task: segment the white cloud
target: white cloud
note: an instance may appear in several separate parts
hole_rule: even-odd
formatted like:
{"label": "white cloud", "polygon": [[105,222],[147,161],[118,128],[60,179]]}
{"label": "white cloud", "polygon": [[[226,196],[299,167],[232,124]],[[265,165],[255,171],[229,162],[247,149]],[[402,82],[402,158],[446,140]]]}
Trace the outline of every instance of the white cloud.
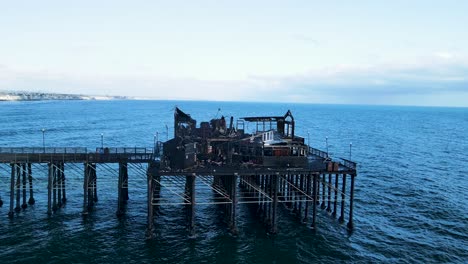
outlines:
{"label": "white cloud", "polygon": [[440,51],[442,52],[438,52],[434,53],[434,56],[438,58],[445,59],[451,59],[455,57],[456,56],[452,53],[444,51]]}
{"label": "white cloud", "polygon": [[[369,103],[390,104],[407,103],[413,99],[413,104],[468,105],[468,60],[458,55],[449,60],[430,57],[403,63],[371,64],[344,64],[309,71],[301,74],[281,76],[265,76],[253,75],[241,80],[202,80],[194,78],[154,76],[150,74],[116,75],[82,75],[41,71],[16,71],[0,64],[0,90],[24,90],[102,95],[122,95],[160,99],[217,100],[274,101],[289,102],[334,103]],[[437,96],[446,101],[436,101]],[[430,98],[422,103],[421,98]]]}

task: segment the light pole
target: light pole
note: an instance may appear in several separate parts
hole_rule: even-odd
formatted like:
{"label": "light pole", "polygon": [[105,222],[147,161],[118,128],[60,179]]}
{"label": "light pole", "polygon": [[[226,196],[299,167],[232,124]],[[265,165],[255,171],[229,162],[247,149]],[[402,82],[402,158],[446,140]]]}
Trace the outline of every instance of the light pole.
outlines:
{"label": "light pole", "polygon": [[352,147],[352,141],[350,144],[349,160],[351,161]]}
{"label": "light pole", "polygon": [[44,128],[40,131],[42,131],[43,139],[43,151],[45,154],[45,129]]}
{"label": "light pole", "polygon": [[153,147],[153,154],[156,155],[156,144],[157,140],[156,137],[157,139],[157,134],[154,134]]}
{"label": "light pole", "polygon": [[328,135],[326,138],[326,146],[327,158],[329,155],[328,141]]}
{"label": "light pole", "polygon": [[103,149],[103,133],[101,133],[101,149]]}

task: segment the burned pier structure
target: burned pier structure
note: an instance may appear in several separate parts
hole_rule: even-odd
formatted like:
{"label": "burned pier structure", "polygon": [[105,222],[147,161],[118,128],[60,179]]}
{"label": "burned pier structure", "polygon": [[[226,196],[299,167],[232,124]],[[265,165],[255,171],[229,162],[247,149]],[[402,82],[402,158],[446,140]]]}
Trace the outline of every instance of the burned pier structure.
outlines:
{"label": "burned pier structure", "polygon": [[[349,230],[353,230],[353,206],[356,163],[346,159],[332,160],[327,153],[305,144],[304,138],[296,135],[294,118],[290,110],[283,116],[242,117],[235,121],[231,116],[228,121],[224,116],[200,123],[176,107],[174,114],[174,137],[166,142],[157,142],[153,148],[99,148],[91,152],[84,148],[0,148],[0,179],[7,172],[10,177],[9,214],[10,218],[35,203],[32,170],[37,164],[47,164],[47,214],[52,215],[66,203],[66,165],[82,171],[83,183],[83,215],[87,215],[98,200],[98,166],[107,167],[113,163],[118,165],[115,175],[118,179],[116,212],[118,216],[124,214],[129,194],[128,190],[129,168],[137,166],[147,181],[147,237],[151,238],[160,208],[172,205],[183,205],[189,234],[195,234],[197,205],[216,205],[223,213],[227,227],[234,233],[239,232],[236,221],[238,206],[244,204],[251,207],[252,211],[266,227],[269,232],[274,234],[282,228],[278,226],[278,210],[289,210],[295,218],[313,229],[317,228],[317,216],[319,209],[342,223],[346,222]],[[0,207],[4,203],[0,197]]]}

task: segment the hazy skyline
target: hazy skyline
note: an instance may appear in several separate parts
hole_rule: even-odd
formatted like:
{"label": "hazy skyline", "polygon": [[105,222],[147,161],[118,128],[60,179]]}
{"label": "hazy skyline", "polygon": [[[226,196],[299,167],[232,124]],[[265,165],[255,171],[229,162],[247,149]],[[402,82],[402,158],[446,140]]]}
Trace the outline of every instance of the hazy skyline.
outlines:
{"label": "hazy skyline", "polygon": [[468,2],[455,1],[356,1],[327,3],[320,1],[169,1],[79,1],[74,3],[59,1],[0,1],[0,90],[23,90],[53,92],[150,97],[158,99],[233,100],[327,103],[468,106],[468,38],[466,33]]}

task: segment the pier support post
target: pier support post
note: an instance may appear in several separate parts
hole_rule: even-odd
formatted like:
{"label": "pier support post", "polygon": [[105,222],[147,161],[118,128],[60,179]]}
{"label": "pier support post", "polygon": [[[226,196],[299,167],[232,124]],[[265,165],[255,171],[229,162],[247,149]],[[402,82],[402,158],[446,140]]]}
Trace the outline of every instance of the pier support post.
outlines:
{"label": "pier support post", "polygon": [[[301,192],[304,192],[304,174],[301,174],[299,175],[300,179],[299,188]],[[304,200],[300,198],[299,201],[298,212],[298,216],[299,220],[302,220],[302,200]],[[302,193],[299,195],[303,196]]]}
{"label": "pier support post", "polygon": [[[311,196],[311,177],[310,173],[307,175],[305,175],[306,179],[305,178],[306,182],[305,181],[306,188],[305,186],[307,196]],[[305,203],[304,217],[303,222],[306,223],[308,219],[309,207],[310,201],[306,201]],[[310,199],[307,197],[306,197],[306,200]]]}
{"label": "pier support post", "polygon": [[342,177],[342,183],[341,204],[341,213],[339,218],[339,222],[343,223],[344,221],[344,217],[345,203],[345,199],[346,181],[346,174],[343,174]]}
{"label": "pier support post", "polygon": [[237,186],[237,182],[238,174],[236,173],[232,176],[231,189],[231,201],[232,199],[231,208],[231,228],[230,226],[231,231],[233,234],[237,234],[238,233],[236,221],[236,217],[237,197],[237,191],[236,193]]}
{"label": "pier support post", "polygon": [[61,172],[62,186],[62,194],[61,201],[62,199],[62,204],[65,204],[67,200],[66,195],[65,173],[64,171],[65,167],[63,161],[60,165]]}
{"label": "pier support post", "polygon": [[312,190],[314,202],[313,200],[312,224],[311,225],[312,229],[316,230],[316,218],[318,202],[317,202],[319,195],[318,190],[319,192],[319,183],[317,178],[321,175],[318,174],[313,174],[313,185]]}
{"label": "pier support post", "polygon": [[274,186],[275,174],[269,174],[268,176],[269,182],[268,189],[268,193],[271,199],[272,199],[269,204],[268,209],[268,220],[267,222],[270,229],[273,227],[273,216],[274,198],[274,193],[275,189]]}
{"label": "pier support post", "polygon": [[332,174],[330,174],[332,173],[328,174],[328,182],[327,186],[328,191],[327,196],[328,201],[327,206],[327,212],[331,213],[331,196],[332,180]]}
{"label": "pier support post", "polygon": [[32,172],[31,163],[28,163],[27,165],[29,185],[30,195],[28,202],[28,204],[33,205],[35,204],[35,200],[33,194],[33,183]]}
{"label": "pier support post", "polygon": [[273,234],[276,234],[277,232],[277,208],[278,202],[279,182],[279,173],[274,174],[276,175],[272,175],[273,185],[273,192],[272,215],[272,221],[271,231],[269,231]]}
{"label": "pier support post", "polygon": [[[268,228],[271,228],[272,225],[271,220],[271,213],[272,201],[268,201],[266,204],[266,206],[265,223]],[[267,174],[265,175],[266,179],[266,187],[265,192],[271,199],[272,195],[272,188],[271,190],[272,185],[271,183],[272,179],[272,175],[271,174]]]}
{"label": "pier support post", "polygon": [[297,215],[297,190],[296,188],[298,187],[297,180],[297,175],[293,175],[292,178],[293,179],[292,183],[293,187],[293,213]]}
{"label": "pier support post", "polygon": [[[146,238],[150,240],[153,236],[153,218],[154,214],[153,209],[153,204],[152,204],[154,192],[153,183],[153,175],[149,170],[147,173],[147,214],[148,212],[147,219],[147,223]],[[126,197],[122,197],[120,198],[124,198]]]}
{"label": "pier support post", "polygon": [[196,202],[195,191],[195,182],[196,176],[195,174],[191,174],[193,175],[189,176],[190,182],[189,186],[190,192],[190,211],[189,218],[190,216],[189,223],[189,232],[191,236],[193,236],[195,232],[195,206]]}
{"label": "pier support post", "polygon": [[316,182],[316,195],[317,197],[314,196],[315,201],[316,199],[316,204],[319,205],[320,205],[320,174],[317,175],[313,178],[317,177]]}
{"label": "pier support post", "polygon": [[53,185],[52,187],[53,195],[53,203],[52,208],[53,212],[56,212],[57,208],[57,179],[58,173],[57,175],[58,169],[57,171],[57,166],[54,162],[52,165],[52,171],[53,177],[52,181]]}
{"label": "pier support post", "polygon": [[98,202],[97,187],[97,164],[96,163],[92,164],[93,171],[92,169],[93,180],[92,183],[93,189],[93,203]]}
{"label": "pier support post", "polygon": [[288,171],[287,180],[287,204],[286,202],[287,207],[291,209],[292,207],[292,193],[291,189],[292,181],[292,176],[288,174],[290,173]]}
{"label": "pier support post", "polygon": [[326,178],[325,174],[322,174],[322,198],[321,209],[325,209],[326,205],[325,204],[326,198],[325,200],[326,194]]}
{"label": "pier support post", "polygon": [[[224,175],[222,179],[223,179],[223,185],[225,188],[226,192],[230,198],[231,196],[232,198],[232,180],[231,175]],[[225,219],[227,223],[228,227],[230,227],[232,223],[232,213],[231,208],[232,210],[232,204],[226,204],[224,205],[225,211]]]}
{"label": "pier support post", "polygon": [[[267,199],[265,194],[260,194],[258,195],[261,195],[261,202],[259,210],[261,218],[264,218],[262,219],[263,221],[266,217],[266,201]],[[265,175],[261,174],[260,176],[259,174],[260,180],[260,189],[265,193],[266,193],[266,179]]]}
{"label": "pier support post", "polygon": [[128,184],[128,167],[126,162],[125,165],[125,173],[123,174],[122,189],[122,194],[123,202],[126,204],[129,199]]}
{"label": "pier support post", "polygon": [[88,163],[84,163],[84,175],[83,192],[84,190],[83,197],[83,210],[82,214],[85,215],[89,214],[88,213],[88,186],[90,170],[89,165]]}
{"label": "pier support post", "polygon": [[[155,178],[157,181],[154,182],[155,186],[155,196],[156,200],[158,204],[161,200],[161,176],[159,175],[158,174]],[[157,212],[159,212],[160,208],[160,206],[161,205],[157,204],[154,206],[154,210]]]}
{"label": "pier support post", "polygon": [[118,187],[118,194],[117,209],[117,213],[116,211],[117,216],[120,216],[124,214],[124,210],[123,206],[124,202],[123,183],[125,176],[128,172],[127,169],[127,164],[125,163],[120,162],[119,165]]}
{"label": "pier support post", "polygon": [[50,216],[52,213],[52,197],[53,179],[53,165],[52,163],[48,163],[48,191],[47,210],[47,214]]}
{"label": "pier support post", "polygon": [[354,226],[353,225],[353,209],[354,191],[354,187],[355,175],[353,174],[351,174],[350,197],[350,202],[349,217],[349,221],[347,225],[348,229],[352,230]]}
{"label": "pier support post", "polygon": [[19,164],[16,164],[16,205],[15,210],[16,212],[20,212],[21,210],[20,201],[21,183],[21,164],[17,163]]}
{"label": "pier support post", "polygon": [[56,179],[57,185],[56,183],[57,193],[57,207],[60,208],[62,207],[62,174],[61,163],[57,163],[56,166]]}
{"label": "pier support post", "polygon": [[23,163],[22,166],[22,175],[23,193],[23,198],[22,209],[26,209],[27,207],[26,196],[27,178],[26,180],[27,174],[26,163]]}
{"label": "pier support post", "polygon": [[15,185],[15,179],[16,165],[12,163],[10,164],[11,168],[11,175],[10,194],[10,198],[9,211],[8,215],[9,217],[13,217],[14,215],[14,203]]}
{"label": "pier support post", "polygon": [[338,190],[339,178],[339,174],[336,174],[335,177],[334,195],[334,207],[332,215],[334,217],[336,217],[337,211],[337,204],[338,194],[339,188]]}

